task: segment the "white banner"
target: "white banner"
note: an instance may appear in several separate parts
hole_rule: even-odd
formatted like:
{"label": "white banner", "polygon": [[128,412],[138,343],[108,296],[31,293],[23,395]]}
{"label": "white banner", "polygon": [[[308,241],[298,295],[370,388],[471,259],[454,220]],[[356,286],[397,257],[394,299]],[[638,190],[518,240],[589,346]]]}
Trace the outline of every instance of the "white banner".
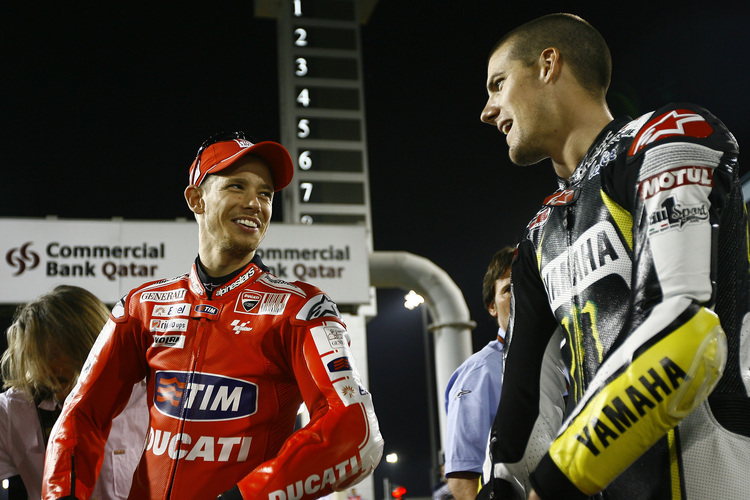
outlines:
{"label": "white banner", "polygon": [[[4,258],[0,263],[0,303],[15,304],[27,302],[61,284],[75,285],[88,289],[106,303],[113,304],[132,289],[147,281],[174,277],[188,272],[197,254],[198,244],[197,227],[194,221],[108,221],[0,218],[0,253]],[[293,225],[273,222],[258,252],[263,260],[277,276],[288,281],[307,281],[323,289],[339,304],[360,304],[369,302],[369,275],[365,228],[358,226],[320,225]]]}

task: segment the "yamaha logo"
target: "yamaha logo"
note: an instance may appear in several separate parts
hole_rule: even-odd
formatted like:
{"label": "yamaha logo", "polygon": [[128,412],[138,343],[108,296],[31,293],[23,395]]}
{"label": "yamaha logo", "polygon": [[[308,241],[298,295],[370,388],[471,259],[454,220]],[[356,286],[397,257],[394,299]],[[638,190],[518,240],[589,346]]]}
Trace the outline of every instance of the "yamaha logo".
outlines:
{"label": "yamaha logo", "polygon": [[12,267],[18,269],[12,276],[17,276],[28,270],[36,268],[40,261],[38,254],[28,249],[32,242],[27,242],[19,248],[13,248],[6,253],[6,262]]}

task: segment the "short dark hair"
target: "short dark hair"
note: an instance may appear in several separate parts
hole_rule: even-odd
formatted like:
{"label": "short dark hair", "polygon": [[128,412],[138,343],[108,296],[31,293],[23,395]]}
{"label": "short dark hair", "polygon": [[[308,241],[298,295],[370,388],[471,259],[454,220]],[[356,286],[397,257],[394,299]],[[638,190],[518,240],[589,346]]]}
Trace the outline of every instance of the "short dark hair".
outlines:
{"label": "short dark hair", "polygon": [[546,48],[554,47],[559,50],[563,61],[570,65],[573,74],[583,88],[593,95],[604,95],[609,87],[611,79],[612,64],[610,51],[602,35],[589,23],[576,15],[564,13],[556,13],[543,16],[528,22],[514,29],[502,37],[491,50],[490,57],[502,46],[507,43],[511,44],[509,53],[512,59],[521,61],[528,66],[532,65]]}
{"label": "short dark hair", "polygon": [[496,252],[493,256],[489,264],[483,280],[483,299],[485,308],[488,308],[495,298],[495,282],[503,276],[510,267],[515,253],[516,248],[511,246],[507,246]]}

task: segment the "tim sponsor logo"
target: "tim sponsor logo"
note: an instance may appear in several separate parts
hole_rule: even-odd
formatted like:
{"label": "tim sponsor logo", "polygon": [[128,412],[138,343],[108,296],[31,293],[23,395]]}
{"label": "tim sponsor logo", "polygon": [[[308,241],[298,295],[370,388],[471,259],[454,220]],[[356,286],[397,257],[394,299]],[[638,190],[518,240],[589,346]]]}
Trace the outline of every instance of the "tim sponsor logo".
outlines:
{"label": "tim sponsor logo", "polygon": [[219,313],[219,309],[217,307],[205,304],[202,304],[195,306],[194,310],[198,313],[206,315],[216,315]]}
{"label": "tim sponsor logo", "polygon": [[191,421],[215,421],[230,420],[248,417],[257,411],[258,385],[239,379],[209,373],[176,371],[157,371],[155,379],[155,391],[154,402],[157,409],[163,414],[173,418]]}

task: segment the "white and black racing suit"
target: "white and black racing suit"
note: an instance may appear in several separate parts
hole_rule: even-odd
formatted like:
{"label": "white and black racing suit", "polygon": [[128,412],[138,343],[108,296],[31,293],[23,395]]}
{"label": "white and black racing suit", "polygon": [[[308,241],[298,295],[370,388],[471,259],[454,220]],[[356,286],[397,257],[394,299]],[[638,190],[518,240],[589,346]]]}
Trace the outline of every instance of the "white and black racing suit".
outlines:
{"label": "white and black racing suit", "polygon": [[[521,459],[539,409],[539,373],[545,345],[559,323],[568,334],[565,350],[571,381],[569,403],[563,426],[531,476],[531,483],[542,498],[674,499],[745,498],[750,488],[750,391],[749,351],[750,285],[747,217],[738,175],[738,146],[725,125],[702,107],[682,104],[667,106],[634,120],[614,120],[602,131],[569,180],[563,182],[530,223],[512,266],[512,298],[503,394],[491,435],[490,452],[496,471]],[[502,498],[507,484],[496,476],[482,496]]]}

